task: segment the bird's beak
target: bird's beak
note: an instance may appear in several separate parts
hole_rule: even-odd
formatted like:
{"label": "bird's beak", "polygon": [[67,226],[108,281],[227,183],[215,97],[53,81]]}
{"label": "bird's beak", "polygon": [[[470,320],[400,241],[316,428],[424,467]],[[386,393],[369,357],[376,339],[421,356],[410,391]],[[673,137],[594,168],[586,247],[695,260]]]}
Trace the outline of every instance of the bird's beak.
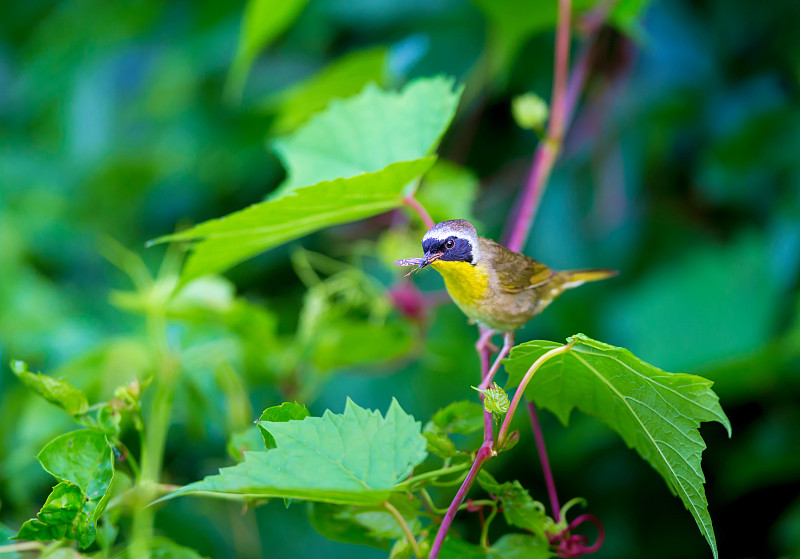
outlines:
{"label": "bird's beak", "polygon": [[419,266],[419,270],[429,265],[436,260],[444,256],[445,252],[427,252],[422,262]]}

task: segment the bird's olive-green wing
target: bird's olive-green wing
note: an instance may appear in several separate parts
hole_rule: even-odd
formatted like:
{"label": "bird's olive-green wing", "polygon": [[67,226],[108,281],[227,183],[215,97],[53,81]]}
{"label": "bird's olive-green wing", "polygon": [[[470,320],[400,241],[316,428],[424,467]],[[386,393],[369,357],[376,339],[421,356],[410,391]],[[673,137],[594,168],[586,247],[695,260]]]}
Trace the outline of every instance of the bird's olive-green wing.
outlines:
{"label": "bird's olive-green wing", "polygon": [[500,288],[506,292],[513,293],[540,286],[551,280],[557,274],[545,265],[529,257],[512,251],[490,240],[482,239],[484,249],[497,275]]}

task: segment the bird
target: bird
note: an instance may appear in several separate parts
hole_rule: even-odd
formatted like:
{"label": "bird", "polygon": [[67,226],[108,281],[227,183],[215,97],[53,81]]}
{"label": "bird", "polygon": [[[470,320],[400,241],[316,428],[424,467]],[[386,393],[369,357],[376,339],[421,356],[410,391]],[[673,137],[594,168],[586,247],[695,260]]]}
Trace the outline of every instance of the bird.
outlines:
{"label": "bird", "polygon": [[416,265],[416,272],[430,265],[443,277],[447,291],[454,302],[466,316],[484,329],[478,345],[487,344],[495,332],[503,333],[504,344],[490,373],[491,377],[499,366],[499,361],[507,355],[513,345],[514,332],[540,313],[565,291],[579,286],[587,282],[602,280],[617,275],[616,271],[603,268],[557,271],[523,254],[515,252],[496,242],[478,235],[476,228],[467,219],[457,219],[437,223],[426,232],[421,240],[425,258],[400,259],[394,263],[401,266]]}

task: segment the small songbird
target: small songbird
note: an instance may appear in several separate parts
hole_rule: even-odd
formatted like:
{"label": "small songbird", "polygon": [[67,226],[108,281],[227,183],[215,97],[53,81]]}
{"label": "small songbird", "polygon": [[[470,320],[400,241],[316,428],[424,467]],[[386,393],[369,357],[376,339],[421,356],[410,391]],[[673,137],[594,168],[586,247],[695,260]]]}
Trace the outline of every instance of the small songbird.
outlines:
{"label": "small songbird", "polygon": [[529,257],[511,250],[491,240],[478,236],[476,229],[468,220],[441,221],[425,233],[422,242],[425,258],[396,261],[398,265],[417,265],[419,270],[430,265],[442,275],[448,292],[455,303],[467,316],[486,329],[504,333],[504,347],[502,353],[507,353],[513,343],[513,332],[541,312],[557,297],[566,290],[577,287],[588,281],[595,281],[615,276],[617,272],[607,269],[591,269],[564,271],[555,271]]}

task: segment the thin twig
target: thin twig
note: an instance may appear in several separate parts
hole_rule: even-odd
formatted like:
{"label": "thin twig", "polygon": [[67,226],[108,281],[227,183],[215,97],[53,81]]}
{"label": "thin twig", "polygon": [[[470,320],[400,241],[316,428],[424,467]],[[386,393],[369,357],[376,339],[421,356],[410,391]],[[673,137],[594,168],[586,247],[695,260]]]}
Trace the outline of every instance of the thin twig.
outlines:
{"label": "thin twig", "polygon": [[408,195],[403,198],[403,203],[414,210],[419,216],[427,228],[429,229],[433,227],[435,223],[428,212],[416,198],[412,195]]}
{"label": "thin twig", "polygon": [[[553,165],[561,149],[566,124],[570,119],[574,104],[568,106],[567,101],[570,31],[570,18],[571,4],[570,0],[559,0],[558,9],[558,22],[554,66],[554,77],[551,98],[551,114],[548,124],[547,135],[540,143],[535,153],[532,165],[521,200],[515,222],[507,243],[508,248],[517,253],[521,250],[526,240]],[[567,109],[571,110],[569,115]]]}
{"label": "thin twig", "polygon": [[450,505],[442,521],[431,549],[429,556],[430,559],[436,559],[443,543],[450,526],[459,508],[476,477],[485,462],[491,458],[493,454],[492,445],[484,443],[479,450],[475,460],[467,476]]}
{"label": "thin twig", "polygon": [[424,559],[423,555],[422,555],[417,541],[407,523],[400,512],[390,503],[385,500],[382,504],[395,519],[401,528],[405,535],[407,540],[413,551],[415,556],[419,559]]}
{"label": "thin twig", "polygon": [[543,435],[536,410],[535,405],[530,400],[527,404],[533,432],[546,484],[552,510],[553,510],[553,517],[557,519],[561,517],[561,512],[554,480],[547,453]]}

